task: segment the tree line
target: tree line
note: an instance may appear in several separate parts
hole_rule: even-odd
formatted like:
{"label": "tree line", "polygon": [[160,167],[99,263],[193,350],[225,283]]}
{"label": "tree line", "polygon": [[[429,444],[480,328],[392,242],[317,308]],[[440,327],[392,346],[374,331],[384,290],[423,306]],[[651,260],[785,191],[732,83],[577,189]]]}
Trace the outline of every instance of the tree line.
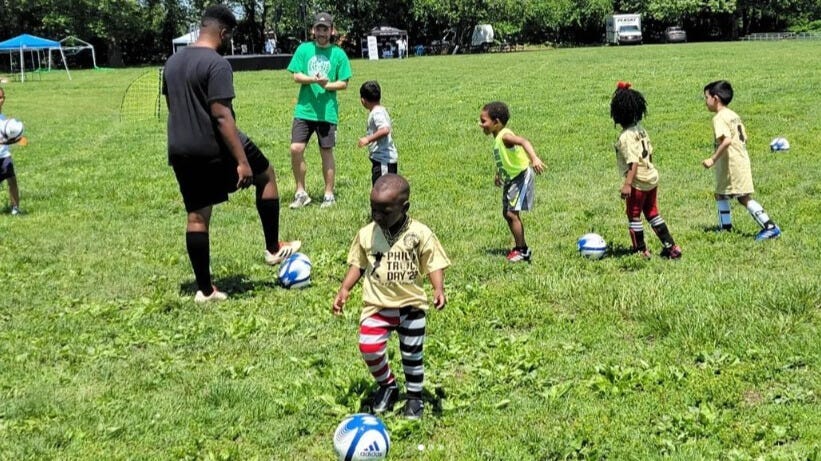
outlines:
{"label": "tree line", "polygon": [[[342,2],[302,0],[242,0],[222,2],[235,9],[240,22],[234,36],[235,44],[245,44],[249,53],[262,52],[266,36],[275,34],[282,52],[290,52],[302,40],[307,38],[312,16],[319,11],[327,11],[335,15],[336,27],[351,55],[359,56],[359,41],[374,27],[386,25],[408,30],[411,46],[441,40],[448,32],[456,44],[467,44],[475,24],[493,24],[498,39],[513,43],[572,45],[601,43],[603,39],[605,16],[616,13],[642,13],[644,34],[652,41],[668,26],[677,25],[686,28],[690,40],[730,40],[754,32],[821,30],[821,2],[816,0],[349,0]],[[3,25],[2,40],[24,32],[57,40],[72,35],[94,44],[100,63],[114,67],[126,65],[159,64],[172,52],[172,39],[197,27],[200,12],[214,0],[0,0],[0,21]]]}

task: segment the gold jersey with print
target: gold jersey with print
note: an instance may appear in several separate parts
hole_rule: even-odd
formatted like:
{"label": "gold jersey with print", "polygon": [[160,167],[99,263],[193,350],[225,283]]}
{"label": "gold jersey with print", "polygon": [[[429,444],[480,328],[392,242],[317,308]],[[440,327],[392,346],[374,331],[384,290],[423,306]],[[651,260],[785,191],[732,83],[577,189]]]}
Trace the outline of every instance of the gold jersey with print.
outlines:
{"label": "gold jersey with print", "polygon": [[424,279],[429,273],[448,267],[450,262],[435,234],[425,225],[408,217],[406,225],[395,235],[387,235],[379,226],[372,222],[359,230],[351,245],[347,260],[348,264],[363,270],[363,300],[362,320],[385,308],[397,308],[412,306],[425,310],[429,308],[427,297],[423,287]]}
{"label": "gold jersey with print", "polygon": [[716,148],[720,143],[722,138],[728,138],[732,141],[725,153],[718,158],[714,165],[716,184],[715,194],[724,195],[741,195],[750,194],[754,192],[749,155],[746,148],[747,132],[745,127],[739,116],[733,111],[725,107],[718,111],[712,120]]}
{"label": "gold jersey with print", "polygon": [[647,133],[639,124],[623,130],[615,144],[617,167],[621,176],[626,177],[630,168],[630,164],[638,164],[637,170],[631,186],[639,190],[648,191],[657,187],[659,180],[659,174],[652,162],[653,148]]}

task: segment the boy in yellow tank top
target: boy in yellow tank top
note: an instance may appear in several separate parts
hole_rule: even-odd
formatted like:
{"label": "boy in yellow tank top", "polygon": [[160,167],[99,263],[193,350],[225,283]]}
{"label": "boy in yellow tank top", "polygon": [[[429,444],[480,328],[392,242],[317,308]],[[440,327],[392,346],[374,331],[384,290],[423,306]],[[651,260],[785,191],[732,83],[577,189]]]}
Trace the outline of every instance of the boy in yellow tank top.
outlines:
{"label": "boy in yellow tank top", "polygon": [[505,103],[498,101],[487,103],[482,109],[480,115],[480,126],[486,135],[494,135],[494,157],[497,167],[495,185],[503,187],[502,206],[503,214],[514,237],[515,247],[506,255],[509,262],[531,261],[532,253],[525,240],[524,228],[520,216],[520,211],[528,211],[533,207],[534,197],[534,173],[541,174],[545,169],[545,165],[537,155],[531,143],[525,138],[514,134],[506,125],[510,117],[509,109]]}
{"label": "boy in yellow tank top", "polygon": [[705,103],[708,110],[716,114],[712,121],[714,133],[715,147],[713,155],[703,161],[702,165],[707,169],[715,167],[715,176],[716,182],[715,197],[718,210],[719,230],[732,230],[730,199],[735,198],[746,207],[753,218],[762,229],[755,237],[757,241],[775,238],[781,235],[781,230],[770,218],[760,204],[750,197],[754,191],[749,156],[746,148],[747,134],[746,128],[738,115],[727,107],[733,99],[734,93],[730,82],[723,80],[709,83],[704,88]]}

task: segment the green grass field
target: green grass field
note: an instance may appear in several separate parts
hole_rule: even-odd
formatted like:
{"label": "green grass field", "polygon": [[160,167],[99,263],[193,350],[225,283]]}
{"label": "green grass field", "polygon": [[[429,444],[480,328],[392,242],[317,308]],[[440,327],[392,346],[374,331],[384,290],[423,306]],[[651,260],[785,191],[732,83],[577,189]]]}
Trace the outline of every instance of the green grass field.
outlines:
{"label": "green grass field", "polygon": [[[427,414],[421,422],[408,422],[398,412],[385,418],[393,443],[390,459],[469,460],[554,459],[821,460],[820,345],[821,153],[821,42],[770,43],[712,43],[432,57],[386,62],[355,61],[351,89],[341,94],[336,208],[288,210],[294,187],[288,151],[292,107],[298,89],[285,71],[235,73],[239,126],[256,139],[276,168],[284,208],[280,215],[283,239],[301,238],[314,264],[313,287],[297,292],[276,288],[274,271],[262,263],[262,236],[250,190],[215,209],[212,225],[212,266],[216,283],[232,296],[226,303],[203,306],[193,304],[193,277],[184,247],[184,211],[171,169],[166,164],[164,122],[119,120],[119,107],[127,86],[148,69],[100,71],[52,72],[33,82],[6,84],[5,113],[25,121],[30,145],[13,149],[25,216],[0,216],[0,460],[333,459],[331,434],[342,417],[355,412],[374,385],[356,347],[361,291],[357,287],[343,319],[331,316],[331,303],[344,273],[348,242],[369,217],[370,162],[355,141],[364,132],[366,115],[357,98],[360,83],[377,78],[392,116],[402,172],[412,183],[411,214],[435,230],[454,263],[446,272],[447,309],[429,315],[426,361]],[[660,210],[685,254],[680,262],[621,254],[629,245],[612,145],[618,133],[609,117],[609,102],[617,80],[630,80],[647,98],[650,112],[646,122],[661,175]],[[702,86],[721,78],[732,81],[737,95],[731,106],[747,123],[757,199],[785,231],[779,240],[755,243],[756,224],[742,206],[733,203],[734,233],[716,233],[712,173],[699,165],[712,149],[711,114],[704,108]],[[509,127],[532,141],[549,170],[537,180],[537,208],[523,217],[534,260],[532,265],[509,265],[502,256],[512,241],[501,214],[489,139],[477,127],[480,107],[494,98],[508,102],[513,115]],[[604,235],[614,252],[602,261],[586,261],[575,253],[575,239],[590,230]],[[316,200],[322,196],[319,155],[314,141],[307,152],[309,191]],[[769,153],[769,140],[785,135],[793,145],[789,153]],[[395,337],[390,344],[393,366],[402,379]],[[649,248],[657,255],[660,245],[647,227]]]}

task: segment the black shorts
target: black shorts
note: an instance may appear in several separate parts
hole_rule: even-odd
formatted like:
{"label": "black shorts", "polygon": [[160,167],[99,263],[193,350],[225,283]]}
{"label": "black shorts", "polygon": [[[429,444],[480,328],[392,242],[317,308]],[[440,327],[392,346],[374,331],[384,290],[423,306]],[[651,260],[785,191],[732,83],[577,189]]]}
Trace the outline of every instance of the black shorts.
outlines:
{"label": "black shorts", "polygon": [[381,162],[371,159],[372,167],[372,185],[382,176],[391,173],[396,175],[398,171],[398,167],[397,163],[385,163]]}
{"label": "black shorts", "polygon": [[5,180],[16,176],[15,173],[12,157],[8,157],[0,158],[0,182]]}
{"label": "black shorts", "polygon": [[[238,175],[236,170],[237,164],[233,157],[224,157],[204,159],[190,158],[172,158],[171,163],[177,179],[186,210],[190,212],[227,201],[229,194],[237,190]],[[257,146],[249,138],[242,136],[245,153],[254,176],[264,173],[270,165],[268,160]]]}
{"label": "black shorts", "polygon": [[313,121],[295,118],[292,124],[291,143],[307,143],[312,135],[315,131],[317,134],[319,146],[326,149],[335,147],[336,138],[336,125],[328,122]]}

